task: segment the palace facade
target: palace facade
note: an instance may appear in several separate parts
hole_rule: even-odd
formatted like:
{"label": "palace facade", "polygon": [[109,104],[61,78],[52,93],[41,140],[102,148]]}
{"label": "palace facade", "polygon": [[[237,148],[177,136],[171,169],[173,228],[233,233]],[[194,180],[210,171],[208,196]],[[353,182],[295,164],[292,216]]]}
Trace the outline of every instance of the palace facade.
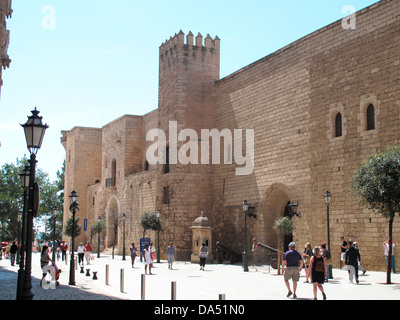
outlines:
{"label": "palace facade", "polygon": [[[348,28],[340,20],[312,33],[220,80],[220,38],[180,32],[159,46],[159,97],[158,108],[144,116],[124,115],[100,128],[76,127],[62,133],[61,141],[66,150],[64,222],[70,217],[68,196],[74,189],[79,195],[80,209],[76,215],[88,220],[89,227],[99,216],[107,220],[107,229],[101,237],[103,246],[110,247],[115,243],[120,253],[125,235],[127,252],[132,241],[138,246],[143,231],[140,226],[140,217],[146,212],[160,210],[166,229],[160,233],[161,253],[172,240],[177,248],[178,259],[189,259],[192,252],[192,224],[203,211],[211,223],[213,248],[217,240],[237,252],[242,252],[244,245],[244,216],[242,204],[246,199],[257,218],[248,217],[248,245],[253,238],[276,249],[278,236],[273,227],[275,220],[286,215],[292,217],[297,229],[284,241],[295,240],[300,251],[307,241],[314,246],[327,241],[327,210],[323,196],[328,189],[332,195],[330,210],[330,237],[334,268],[339,266],[340,236],[358,241],[364,266],[370,270],[385,270],[382,242],[388,238],[388,222],[386,218],[362,207],[349,191],[350,179],[353,173],[368,156],[400,142],[400,1],[383,0],[356,13],[355,28]],[[394,241],[399,243],[400,218],[394,224]],[[127,216],[124,235],[120,218],[124,212]],[[148,230],[146,234],[156,243],[156,233]],[[207,139],[203,132],[216,133],[216,138]],[[164,144],[156,145],[154,141],[162,141],[162,132],[166,137]],[[298,215],[292,215],[292,205],[296,205]],[[117,235],[114,240],[114,228],[117,224]],[[150,140],[149,132],[157,133]]]}

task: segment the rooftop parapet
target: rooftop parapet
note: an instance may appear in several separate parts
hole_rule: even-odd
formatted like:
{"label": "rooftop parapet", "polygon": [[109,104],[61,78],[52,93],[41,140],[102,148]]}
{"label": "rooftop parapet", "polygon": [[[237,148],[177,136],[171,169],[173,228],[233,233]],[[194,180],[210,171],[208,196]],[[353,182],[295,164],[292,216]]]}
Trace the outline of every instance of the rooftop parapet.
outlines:
{"label": "rooftop parapet", "polygon": [[160,53],[167,50],[175,48],[177,46],[186,46],[190,48],[193,47],[198,47],[205,48],[211,51],[220,49],[220,40],[218,36],[213,39],[208,33],[204,41],[203,45],[203,37],[199,32],[196,37],[194,42],[194,35],[190,30],[185,39],[185,35],[181,29],[179,33],[170,38],[161,44],[160,49]]}
{"label": "rooftop parapet", "polygon": [[0,14],[4,15],[5,17],[9,18],[11,17],[13,12],[12,7],[12,0],[0,0]]}

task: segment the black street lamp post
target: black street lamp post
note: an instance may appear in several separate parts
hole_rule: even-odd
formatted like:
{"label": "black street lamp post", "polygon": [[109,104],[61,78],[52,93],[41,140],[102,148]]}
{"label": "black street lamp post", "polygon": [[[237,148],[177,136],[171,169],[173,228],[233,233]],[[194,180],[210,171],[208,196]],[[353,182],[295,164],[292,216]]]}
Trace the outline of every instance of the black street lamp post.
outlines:
{"label": "black street lamp post", "polygon": [[27,198],[28,194],[30,172],[30,168],[27,165],[21,174],[20,174],[22,186],[24,191],[23,196],[23,201],[24,205],[23,206],[22,219],[21,236],[20,259],[20,263],[18,273],[17,296],[17,300],[23,300],[24,285],[25,265],[25,252],[24,252],[26,245],[25,241],[26,235],[26,227],[28,200]]}
{"label": "black street lamp post", "polygon": [[57,210],[55,206],[53,210],[54,226],[54,236],[53,240],[52,257],[53,263],[55,262],[55,258],[56,244],[56,228],[57,214]]}
{"label": "black street lamp post", "polygon": [[[18,246],[22,246],[21,245],[22,239],[21,241],[22,234],[21,227],[22,223],[23,211],[19,211],[18,214],[18,237],[17,242]],[[21,247],[19,247],[17,251],[17,256],[16,260],[17,264],[20,264],[21,253],[20,251]]]}
{"label": "black street lamp post", "polygon": [[34,208],[35,200],[35,194],[38,190],[35,191],[35,177],[36,155],[41,146],[45,132],[48,127],[47,124],[43,125],[42,122],[42,117],[38,116],[39,112],[36,108],[32,111],[32,116],[30,116],[25,124],[21,125],[24,129],[27,147],[31,155],[29,162],[30,166],[29,188],[28,199],[27,224],[26,227],[27,232],[26,235],[26,257],[24,281],[24,287],[23,300],[32,300],[34,296],[31,290],[32,288],[32,278],[31,274],[32,268],[32,249],[33,227],[33,218],[36,213]]}
{"label": "black street lamp post", "polygon": [[[98,238],[97,236],[98,249],[97,258],[100,258],[100,226],[98,229]],[[100,224],[101,219],[100,215],[97,219],[99,224]]]}
{"label": "black street lamp post", "polygon": [[[330,203],[332,196],[328,189],[324,194],[324,198],[327,209],[327,228],[328,246],[328,251],[331,252],[330,241],[330,220],[329,215]],[[332,272],[331,268],[329,268],[329,272],[328,274],[329,278],[332,278]]]}
{"label": "black street lamp post", "polygon": [[244,200],[242,206],[244,212],[245,220],[245,230],[244,249],[244,254],[243,258],[244,260],[243,265],[243,269],[245,272],[249,271],[248,268],[247,246],[247,220],[248,204],[246,200]]}
{"label": "black street lamp post", "polygon": [[123,243],[122,256],[122,260],[126,260],[125,255],[126,254],[125,249],[125,222],[127,217],[125,213],[123,213],[121,217],[121,219],[123,223]]}
{"label": "black street lamp post", "polygon": [[70,196],[69,196],[71,204],[70,207],[70,211],[72,214],[72,238],[71,249],[70,268],[69,281],[69,285],[75,285],[75,268],[74,251],[74,247],[75,227],[75,214],[78,209],[79,211],[78,194],[74,191],[72,191]]}
{"label": "black street lamp post", "polygon": [[156,211],[156,215],[158,219],[159,226],[157,236],[157,263],[160,263],[160,240],[159,242],[160,238],[160,228],[161,224],[160,223],[161,212],[159,209]]}
{"label": "black street lamp post", "polygon": [[242,204],[242,208],[244,213],[245,219],[245,236],[244,243],[243,262],[243,271],[247,272],[249,271],[248,266],[248,255],[247,236],[247,216],[257,218],[256,214],[252,213],[254,212],[254,206],[249,206],[247,201],[245,199]]}

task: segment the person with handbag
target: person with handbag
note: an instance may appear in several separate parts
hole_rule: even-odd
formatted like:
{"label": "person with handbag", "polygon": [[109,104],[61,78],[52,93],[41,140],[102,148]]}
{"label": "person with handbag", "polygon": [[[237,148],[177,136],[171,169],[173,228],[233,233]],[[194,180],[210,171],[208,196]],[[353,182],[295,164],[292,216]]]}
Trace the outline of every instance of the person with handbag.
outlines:
{"label": "person with handbag", "polygon": [[200,270],[204,270],[205,265],[208,254],[208,248],[205,243],[202,243],[202,246],[199,251],[200,265]]}
{"label": "person with handbag", "polygon": [[317,300],[317,287],[321,292],[324,300],[326,300],[326,295],[323,288],[322,284],[324,283],[327,273],[326,263],[324,258],[321,254],[320,248],[319,247],[315,247],[313,251],[314,256],[312,256],[310,260],[310,264],[309,268],[311,269],[311,281],[313,285],[313,288],[314,300]]}

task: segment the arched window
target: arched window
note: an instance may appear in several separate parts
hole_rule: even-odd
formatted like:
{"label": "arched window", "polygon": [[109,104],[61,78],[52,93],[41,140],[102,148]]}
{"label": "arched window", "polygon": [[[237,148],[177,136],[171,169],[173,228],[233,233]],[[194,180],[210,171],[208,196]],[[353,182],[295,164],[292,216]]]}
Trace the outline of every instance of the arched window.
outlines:
{"label": "arched window", "polygon": [[367,127],[366,129],[369,130],[374,130],[375,128],[375,109],[373,104],[370,104],[367,109],[366,113]]}
{"label": "arched window", "polygon": [[111,175],[112,181],[112,186],[115,186],[116,184],[116,171],[117,173],[116,165],[116,161],[114,158],[112,161]]}
{"label": "arched window", "polygon": [[338,137],[342,136],[342,117],[341,113],[337,113],[336,117],[335,118],[335,137]]}
{"label": "arched window", "polygon": [[144,166],[144,170],[147,171],[149,170],[149,163],[146,159]]}

